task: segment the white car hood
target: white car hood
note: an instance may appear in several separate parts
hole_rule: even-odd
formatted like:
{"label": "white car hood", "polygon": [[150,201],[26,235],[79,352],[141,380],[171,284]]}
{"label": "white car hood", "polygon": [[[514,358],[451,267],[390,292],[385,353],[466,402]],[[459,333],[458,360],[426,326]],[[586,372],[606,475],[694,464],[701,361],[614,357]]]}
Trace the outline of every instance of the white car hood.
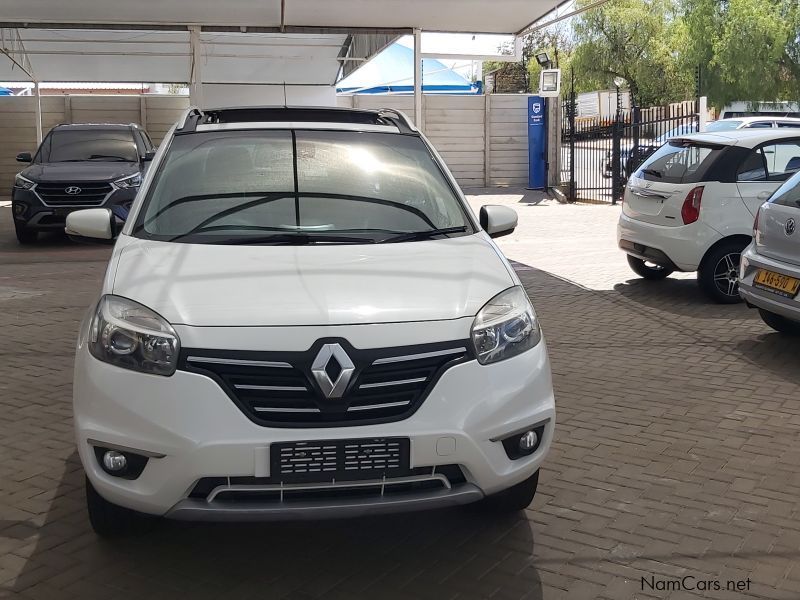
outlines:
{"label": "white car hood", "polygon": [[449,239],[390,244],[278,246],[211,245],[157,242],[126,237],[118,241],[119,259],[113,279],[113,293],[136,301],[156,311],[173,324],[197,326],[248,326],[337,325],[454,319],[475,314],[492,297],[515,283],[491,242],[481,233]]}

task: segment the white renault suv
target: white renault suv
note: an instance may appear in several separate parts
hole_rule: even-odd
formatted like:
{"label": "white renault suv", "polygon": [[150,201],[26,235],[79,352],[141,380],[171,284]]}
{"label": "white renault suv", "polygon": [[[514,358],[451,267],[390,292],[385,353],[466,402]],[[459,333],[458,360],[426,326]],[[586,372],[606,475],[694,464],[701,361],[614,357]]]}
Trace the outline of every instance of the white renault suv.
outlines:
{"label": "white renault suv", "polygon": [[109,211],[95,208],[69,214],[66,230],[73,238],[117,239],[100,296],[81,325],[75,361],[74,416],[77,445],[87,478],[87,503],[92,526],[102,536],[123,532],[143,513],[190,520],[256,520],[333,517],[440,507],[482,500],[496,508],[516,510],[529,506],[537,487],[538,471],[553,438],[555,411],[548,356],[536,314],[518,278],[491,238],[513,231],[517,215],[507,207],[486,206],[476,221],[451,174],[423,135],[400,113],[392,111],[266,108],[202,111],[191,109],[161,144],[121,232]]}
{"label": "white renault suv", "polygon": [[686,135],[671,139],[652,154],[628,180],[617,232],[619,247],[628,254],[628,261],[634,272],[647,279],[663,279],[674,271],[697,271],[699,285],[714,300],[724,303],[739,302],[738,279],[741,253],[751,240],[753,220],[761,204],[800,168],[800,131],[791,129],[769,129],[765,130],[740,130]]}

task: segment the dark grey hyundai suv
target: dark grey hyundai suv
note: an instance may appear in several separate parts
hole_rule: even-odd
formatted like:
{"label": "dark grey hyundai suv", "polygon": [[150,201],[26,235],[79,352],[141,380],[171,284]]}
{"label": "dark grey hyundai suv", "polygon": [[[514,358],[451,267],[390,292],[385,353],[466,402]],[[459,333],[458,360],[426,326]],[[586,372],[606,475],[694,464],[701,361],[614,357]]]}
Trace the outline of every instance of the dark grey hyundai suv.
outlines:
{"label": "dark grey hyundai suv", "polygon": [[92,207],[104,207],[112,209],[120,218],[124,219],[140,185],[143,170],[154,152],[154,147],[147,133],[139,125],[91,124],[56,125],[45,137],[34,156],[27,152],[17,154],[17,161],[32,164],[16,175],[12,193],[12,208],[17,239],[23,244],[35,243],[39,231],[63,229],[67,214],[78,209]]}

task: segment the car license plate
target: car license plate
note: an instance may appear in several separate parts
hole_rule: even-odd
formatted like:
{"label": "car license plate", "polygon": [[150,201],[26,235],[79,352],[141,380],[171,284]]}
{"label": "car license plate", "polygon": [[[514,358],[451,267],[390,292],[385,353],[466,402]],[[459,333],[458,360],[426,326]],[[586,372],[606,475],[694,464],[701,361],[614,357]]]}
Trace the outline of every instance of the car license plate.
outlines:
{"label": "car license plate", "polygon": [[756,274],[754,281],[754,287],[768,291],[789,298],[794,298],[800,289],[800,279],[784,275],[764,269],[760,269]]}
{"label": "car license plate", "polygon": [[316,482],[338,480],[378,479],[384,476],[402,476],[408,473],[410,461],[410,440],[406,438],[367,438],[361,439],[278,442],[270,445],[271,475],[285,482]]}

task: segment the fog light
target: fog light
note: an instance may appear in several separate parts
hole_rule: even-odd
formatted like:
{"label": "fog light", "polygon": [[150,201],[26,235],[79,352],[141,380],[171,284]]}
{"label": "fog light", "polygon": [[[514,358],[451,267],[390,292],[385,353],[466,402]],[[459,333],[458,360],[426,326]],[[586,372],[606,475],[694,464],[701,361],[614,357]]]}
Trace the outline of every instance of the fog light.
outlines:
{"label": "fog light", "polygon": [[536,447],[538,441],[538,437],[535,431],[531,430],[521,435],[519,442],[519,447],[521,451],[526,452],[530,451]]}
{"label": "fog light", "polygon": [[24,214],[26,210],[26,205],[19,203],[15,203],[17,204],[14,204],[13,208],[15,215],[20,216]]}
{"label": "fog light", "polygon": [[127,465],[127,459],[122,453],[112,450],[107,450],[103,456],[103,464],[106,469],[111,472],[118,472],[125,469]]}
{"label": "fog light", "polygon": [[499,439],[494,439],[491,441],[500,441],[502,444],[508,457],[513,460],[519,459],[534,454],[541,446],[545,431],[546,422],[532,426],[530,429],[524,429],[516,433],[511,434]]}

